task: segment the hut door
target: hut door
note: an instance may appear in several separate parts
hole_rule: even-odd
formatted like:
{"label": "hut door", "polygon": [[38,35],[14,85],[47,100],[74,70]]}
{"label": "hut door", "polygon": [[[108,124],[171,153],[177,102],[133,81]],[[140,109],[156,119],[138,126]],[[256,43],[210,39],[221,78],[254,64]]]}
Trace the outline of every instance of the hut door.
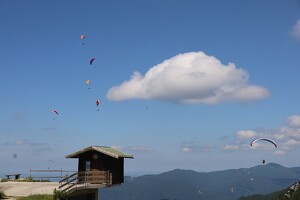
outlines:
{"label": "hut door", "polygon": [[85,171],[91,171],[91,161],[87,160],[85,162]]}

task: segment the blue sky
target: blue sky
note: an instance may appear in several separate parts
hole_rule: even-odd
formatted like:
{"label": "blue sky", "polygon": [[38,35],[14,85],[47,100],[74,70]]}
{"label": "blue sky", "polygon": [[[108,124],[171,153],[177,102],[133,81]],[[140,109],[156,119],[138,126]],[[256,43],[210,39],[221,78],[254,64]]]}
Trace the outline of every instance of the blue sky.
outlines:
{"label": "blue sky", "polygon": [[[239,1],[235,0],[225,1],[179,1],[175,0],[153,1],[140,0],[122,1],[75,1],[1,0],[0,5],[0,77],[1,104],[0,123],[0,172],[24,171],[50,168],[77,169],[77,160],[65,159],[66,155],[91,145],[113,146],[136,157],[132,160],[126,160],[125,169],[127,174],[157,173],[178,168],[200,171],[210,171],[259,165],[262,159],[288,166],[299,166],[300,140],[299,80],[300,68],[300,2],[295,0]],[[249,145],[252,140],[260,137],[268,137],[277,142],[278,148],[263,142],[253,147]],[[101,100],[98,111],[95,103],[97,99]],[[96,61],[90,66],[89,61],[94,57]],[[83,34],[87,37],[83,40],[79,38]],[[59,115],[50,112],[57,109]],[[89,87],[84,82],[91,80]]]}

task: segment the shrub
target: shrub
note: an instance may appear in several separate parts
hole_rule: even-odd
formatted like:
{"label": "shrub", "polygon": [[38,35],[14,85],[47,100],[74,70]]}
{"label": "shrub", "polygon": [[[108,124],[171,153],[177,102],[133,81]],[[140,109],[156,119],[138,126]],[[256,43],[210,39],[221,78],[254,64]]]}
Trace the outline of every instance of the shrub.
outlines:
{"label": "shrub", "polygon": [[4,194],[5,193],[0,191],[0,199],[5,199],[6,195]]}
{"label": "shrub", "polygon": [[68,193],[58,190],[54,189],[53,196],[53,200],[68,200]]}
{"label": "shrub", "polygon": [[17,199],[19,200],[52,200],[53,198],[53,196],[51,195],[31,195],[27,197],[21,197]]}

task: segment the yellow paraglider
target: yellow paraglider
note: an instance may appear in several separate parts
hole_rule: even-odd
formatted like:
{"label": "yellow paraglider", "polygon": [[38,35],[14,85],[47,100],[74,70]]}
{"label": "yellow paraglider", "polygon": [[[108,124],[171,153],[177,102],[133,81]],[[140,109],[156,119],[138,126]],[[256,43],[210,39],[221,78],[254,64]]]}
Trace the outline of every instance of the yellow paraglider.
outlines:
{"label": "yellow paraglider", "polygon": [[90,86],[90,80],[88,80],[90,79],[86,80],[86,84],[88,87],[88,89],[90,89],[89,84]]}

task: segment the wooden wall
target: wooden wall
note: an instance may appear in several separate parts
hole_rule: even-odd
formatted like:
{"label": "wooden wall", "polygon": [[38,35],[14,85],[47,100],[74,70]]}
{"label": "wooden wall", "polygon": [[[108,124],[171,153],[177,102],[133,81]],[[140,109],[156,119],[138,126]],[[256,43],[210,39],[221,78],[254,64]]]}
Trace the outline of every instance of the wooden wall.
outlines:
{"label": "wooden wall", "polygon": [[[124,158],[119,158],[117,159],[104,154],[100,153],[96,151],[90,151],[80,154],[79,156],[78,169],[79,172],[84,171],[85,171],[85,165],[86,161],[90,161],[91,163],[91,171],[109,171],[111,178],[111,183],[114,184],[120,184],[124,182]],[[93,156],[94,154],[98,154],[98,159],[94,159]]]}

